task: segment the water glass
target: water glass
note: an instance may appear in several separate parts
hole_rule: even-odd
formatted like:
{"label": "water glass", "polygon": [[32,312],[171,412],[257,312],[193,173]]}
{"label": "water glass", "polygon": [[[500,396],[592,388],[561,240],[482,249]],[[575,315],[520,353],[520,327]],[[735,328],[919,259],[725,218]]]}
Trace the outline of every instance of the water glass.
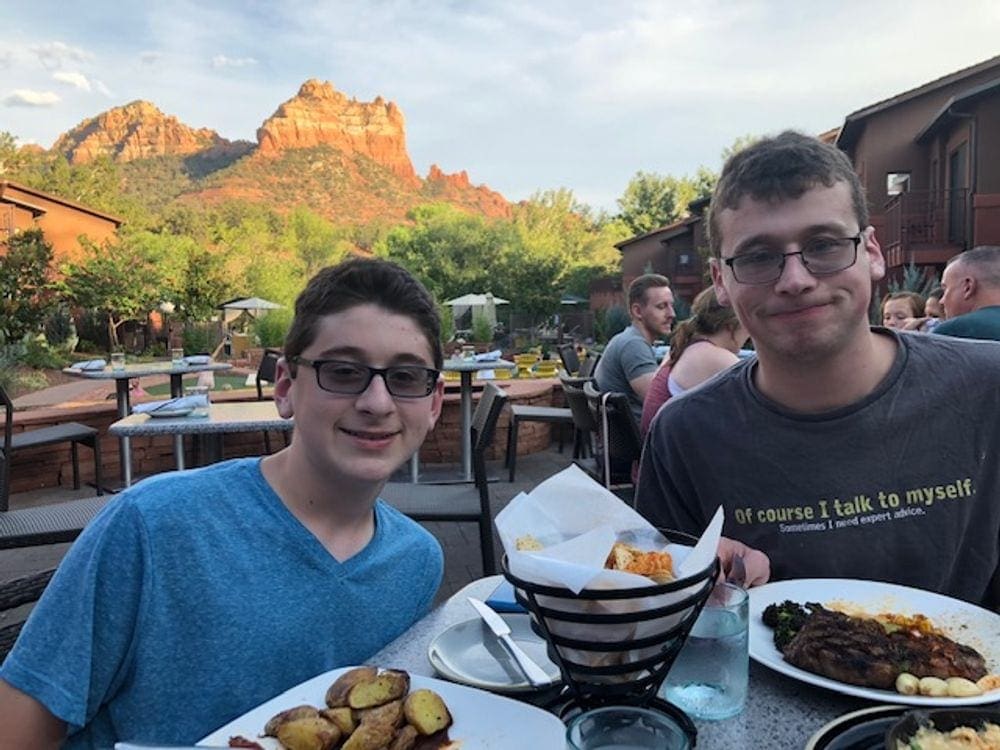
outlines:
{"label": "water glass", "polygon": [[113,371],[121,371],[125,369],[125,356],[124,352],[112,352],[110,362],[111,360],[111,367]]}
{"label": "water glass", "polygon": [[184,359],[184,352],[182,348],[171,348],[171,362],[173,366],[181,366],[185,364]]}
{"label": "water glass", "polygon": [[569,722],[566,735],[567,750],[637,750],[645,748],[660,750],[688,750],[690,743],[682,728],[668,715],[652,709],[634,706],[610,706],[584,712]]}
{"label": "water glass", "polygon": [[185,388],[185,396],[190,397],[198,397],[198,402],[189,416],[196,418],[206,418],[209,416],[210,394],[210,387],[203,385],[198,385]]}
{"label": "water glass", "polygon": [[705,720],[721,720],[737,715],[743,710],[747,692],[749,659],[748,652],[748,594],[741,587],[728,583],[720,583],[714,588],[660,689],[659,695],[694,718]]}

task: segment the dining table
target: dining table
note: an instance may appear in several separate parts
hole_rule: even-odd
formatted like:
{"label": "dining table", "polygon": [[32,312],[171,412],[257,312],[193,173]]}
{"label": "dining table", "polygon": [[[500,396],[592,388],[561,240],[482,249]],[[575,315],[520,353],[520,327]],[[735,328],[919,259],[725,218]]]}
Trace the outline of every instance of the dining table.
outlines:
{"label": "dining table", "polygon": [[[185,435],[206,436],[204,462],[209,463],[221,460],[222,448],[221,441],[222,435],[228,433],[266,431],[293,431],[294,419],[281,417],[273,400],[266,401],[209,403],[207,416],[197,416],[193,414],[160,418],[149,412],[131,414],[111,424],[108,432],[123,439],[141,436],[168,435],[175,437],[175,461],[177,469],[181,470],[185,468],[183,441]],[[132,477],[131,454],[126,457],[127,464],[125,468],[126,486],[130,486]]]}
{"label": "dining table", "polygon": [[446,372],[457,372],[460,376],[461,471],[461,481],[473,482],[471,439],[472,407],[473,381],[474,376],[481,371],[501,369],[510,370],[517,370],[517,364],[503,359],[481,360],[452,357],[444,360],[442,369]]}
{"label": "dining table", "polygon": [[[63,368],[62,372],[72,376],[97,380],[114,380],[116,387],[116,405],[119,419],[127,417],[131,410],[129,381],[133,379],[165,374],[170,376],[170,393],[173,398],[180,397],[183,393],[183,376],[208,371],[219,371],[232,369],[232,364],[212,361],[180,362],[170,360],[136,363],[128,363],[119,368],[108,366],[101,369],[84,369],[72,367]],[[131,483],[130,469],[131,465],[130,443],[128,436],[119,439],[119,454],[123,485],[127,488]]]}
{"label": "dining table", "polygon": [[[876,704],[861,698],[849,696],[804,683],[773,671],[751,660],[747,702],[743,711],[735,717],[720,721],[696,721],[698,750],[731,750],[735,748],[767,748],[771,750],[801,750],[812,735],[830,721],[846,713]],[[405,633],[373,656],[367,663],[385,668],[397,668],[425,676],[437,676],[428,656],[429,647],[436,637],[455,624],[479,617],[468,602],[468,596],[487,600],[501,581],[502,576],[490,576],[469,583],[417,622]],[[517,694],[525,702],[536,703],[531,694]]]}

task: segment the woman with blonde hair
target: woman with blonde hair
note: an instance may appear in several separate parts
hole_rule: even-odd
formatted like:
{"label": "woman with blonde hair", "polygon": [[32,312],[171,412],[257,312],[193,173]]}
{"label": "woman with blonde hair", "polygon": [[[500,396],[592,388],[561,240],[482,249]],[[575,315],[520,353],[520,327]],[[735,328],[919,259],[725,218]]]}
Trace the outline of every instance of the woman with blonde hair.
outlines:
{"label": "woman with blonde hair", "polygon": [[645,399],[641,423],[641,434],[645,435],[653,418],[666,401],[693,388],[739,361],[737,353],[748,338],[747,331],[740,323],[733,310],[720,304],[713,288],[709,287],[698,294],[692,304],[692,313],[690,317],[676,325],[671,337],[669,355],[663,362],[655,375]]}

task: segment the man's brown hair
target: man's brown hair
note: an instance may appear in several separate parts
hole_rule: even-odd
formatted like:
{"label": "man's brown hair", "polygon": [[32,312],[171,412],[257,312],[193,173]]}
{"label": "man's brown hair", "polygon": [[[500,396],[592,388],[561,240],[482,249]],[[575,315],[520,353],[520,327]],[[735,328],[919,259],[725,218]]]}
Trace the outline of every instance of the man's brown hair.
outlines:
{"label": "man's brown hair", "polygon": [[628,305],[630,313],[633,304],[645,304],[646,300],[646,293],[648,289],[658,287],[669,287],[669,280],[664,275],[648,273],[640,276],[634,279],[630,284],[628,290]]}
{"label": "man's brown hair", "polygon": [[708,232],[711,251],[716,258],[721,257],[721,237],[717,215],[725,209],[736,209],[744,196],[750,196],[753,200],[775,202],[798,199],[807,191],[819,185],[832,187],[838,182],[846,182],[850,187],[854,211],[861,230],[869,225],[869,217],[864,189],[847,155],[833,145],[794,131],[786,131],[776,136],[760,140],[732,155],[727,161],[713,193],[709,211]]}

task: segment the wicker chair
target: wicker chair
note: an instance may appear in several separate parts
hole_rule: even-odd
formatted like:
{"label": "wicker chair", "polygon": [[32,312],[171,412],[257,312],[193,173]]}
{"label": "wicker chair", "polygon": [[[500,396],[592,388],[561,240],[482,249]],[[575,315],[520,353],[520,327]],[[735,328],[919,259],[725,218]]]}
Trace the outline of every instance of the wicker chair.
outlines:
{"label": "wicker chair", "polygon": [[590,381],[583,386],[597,428],[599,449],[597,459],[599,480],[609,489],[621,489],[634,487],[632,476],[633,463],[640,459],[642,448],[642,438],[626,394],[613,392],[600,393]]}

